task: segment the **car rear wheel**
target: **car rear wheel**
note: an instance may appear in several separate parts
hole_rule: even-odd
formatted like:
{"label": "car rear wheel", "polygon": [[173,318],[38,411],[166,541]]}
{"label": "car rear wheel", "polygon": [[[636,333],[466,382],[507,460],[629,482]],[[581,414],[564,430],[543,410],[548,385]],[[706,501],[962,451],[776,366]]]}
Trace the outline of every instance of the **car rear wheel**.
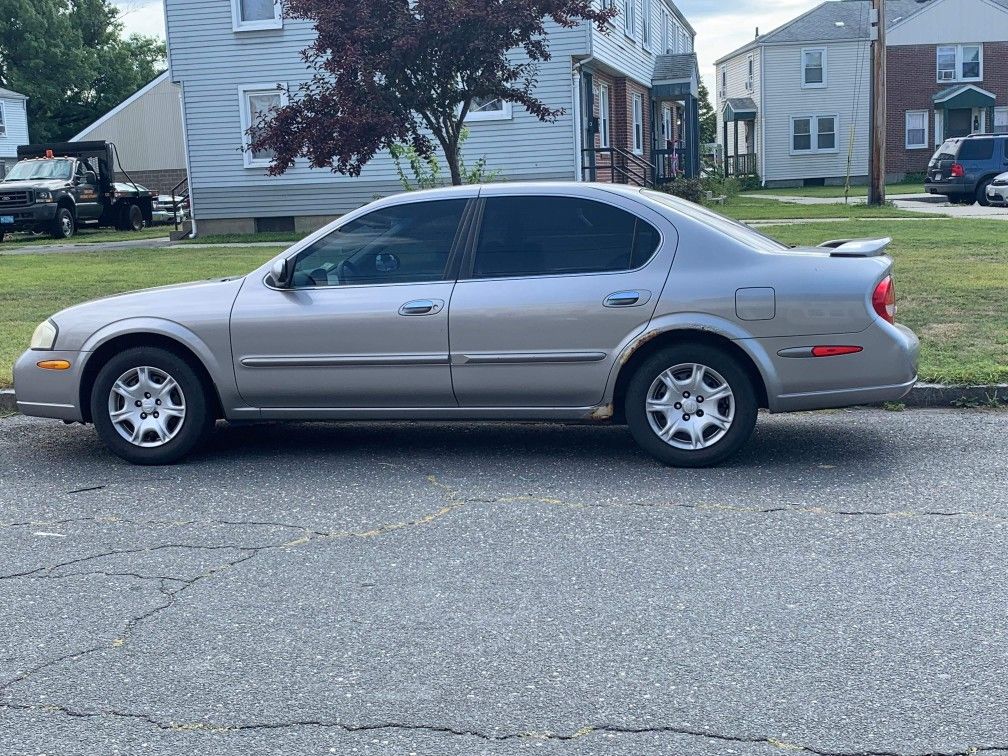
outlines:
{"label": "car rear wheel", "polygon": [[976,190],[976,201],[982,206],[990,206],[990,201],[987,195],[987,190],[991,183],[990,179],[981,181]]}
{"label": "car rear wheel", "polygon": [[215,420],[206,388],[198,375],[188,363],[172,352],[158,348],[141,347],[126,350],[112,358],[99,372],[91,392],[91,413],[98,435],[109,449],[118,456],[132,463],[146,465],[168,464],[178,461],[199,447],[212,429]]}
{"label": "car rear wheel", "polygon": [[642,448],[664,463],[679,467],[705,467],[715,465],[735,454],[751,435],[756,423],[757,404],[751,380],[736,359],[723,350],[713,346],[685,344],[660,351],[645,361],[633,375],[627,390],[625,413],[631,434]]}
{"label": "car rear wheel", "polygon": [[142,210],[139,205],[132,203],[121,209],[120,224],[120,229],[124,231],[132,231],[136,232],[144,229],[144,219]]}
{"label": "car rear wheel", "polygon": [[68,208],[62,207],[57,209],[56,215],[52,225],[51,236],[57,239],[64,239],[72,237],[76,230],[76,224],[72,213]]}

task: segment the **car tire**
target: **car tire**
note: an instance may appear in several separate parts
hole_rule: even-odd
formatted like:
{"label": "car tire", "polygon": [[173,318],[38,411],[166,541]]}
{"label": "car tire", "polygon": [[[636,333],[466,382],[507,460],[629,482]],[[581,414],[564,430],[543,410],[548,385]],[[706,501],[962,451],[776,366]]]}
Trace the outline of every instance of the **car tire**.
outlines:
{"label": "car tire", "polygon": [[[723,349],[705,344],[681,344],[658,352],[645,360],[633,374],[626,392],[625,416],[632,436],[642,448],[663,463],[678,467],[706,467],[718,464],[735,454],[750,437],[755,426],[758,408],[755,391],[749,376],[736,358]],[[703,391],[710,391],[715,397],[715,414],[711,414],[711,396],[704,396]]]}
{"label": "car tire", "polygon": [[210,391],[190,364],[171,351],[153,347],[139,347],[125,350],[112,358],[100,369],[91,391],[91,416],[98,435],[110,451],[128,462],[141,465],[171,464],[182,459],[200,447],[209,435],[215,423]]}
{"label": "car tire", "polygon": [[976,200],[978,204],[985,207],[990,206],[990,202],[987,196],[987,190],[991,183],[991,179],[986,179],[988,180],[981,181],[976,190]]}
{"label": "car tire", "polygon": [[57,211],[51,230],[51,236],[56,239],[64,239],[71,238],[76,231],[76,223],[72,212],[67,207],[59,207]]}

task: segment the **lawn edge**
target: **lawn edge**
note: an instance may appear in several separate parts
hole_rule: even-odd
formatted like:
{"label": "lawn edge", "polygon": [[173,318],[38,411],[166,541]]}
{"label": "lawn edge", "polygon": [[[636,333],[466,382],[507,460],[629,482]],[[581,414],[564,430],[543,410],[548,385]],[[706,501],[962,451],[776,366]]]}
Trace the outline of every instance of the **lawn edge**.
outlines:
{"label": "lawn edge", "polygon": [[[952,385],[919,383],[899,402],[908,408],[965,407],[995,406],[1001,404],[1008,404],[1008,384],[968,385]],[[0,394],[0,412],[18,412],[14,389],[1,389]]]}

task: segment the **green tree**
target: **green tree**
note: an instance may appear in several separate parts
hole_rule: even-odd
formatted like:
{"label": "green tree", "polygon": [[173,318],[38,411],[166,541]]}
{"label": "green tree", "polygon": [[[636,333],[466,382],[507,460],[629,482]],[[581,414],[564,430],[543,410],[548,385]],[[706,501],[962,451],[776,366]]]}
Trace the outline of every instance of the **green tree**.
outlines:
{"label": "green tree", "polygon": [[717,118],[716,113],[711,101],[708,89],[701,79],[698,89],[698,103],[700,138],[701,145],[717,141]]}
{"label": "green tree", "polygon": [[68,139],[157,76],[164,68],[165,49],[162,42],[154,38],[135,35],[124,37],[119,12],[109,0],[0,0],[0,85],[27,95],[30,139],[36,142]]}

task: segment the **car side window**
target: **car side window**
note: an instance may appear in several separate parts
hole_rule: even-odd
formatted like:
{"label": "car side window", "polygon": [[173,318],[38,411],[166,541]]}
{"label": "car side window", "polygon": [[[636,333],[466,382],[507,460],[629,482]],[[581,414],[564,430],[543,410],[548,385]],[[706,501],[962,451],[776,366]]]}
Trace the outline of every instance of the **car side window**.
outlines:
{"label": "car side window", "polygon": [[587,199],[550,196],[513,196],[486,198],[473,268],[474,278],[556,275],[622,271],[640,267],[652,257],[661,239],[656,229],[633,214],[611,205]]}
{"label": "car side window", "polygon": [[993,155],[994,140],[990,138],[985,139],[971,139],[963,140],[960,149],[958,159],[963,161],[970,160],[988,160],[992,159]]}
{"label": "car side window", "polygon": [[460,199],[408,203],[375,210],[342,226],[300,252],[295,260],[292,287],[331,286],[439,281],[446,279],[449,256],[468,200]]}

